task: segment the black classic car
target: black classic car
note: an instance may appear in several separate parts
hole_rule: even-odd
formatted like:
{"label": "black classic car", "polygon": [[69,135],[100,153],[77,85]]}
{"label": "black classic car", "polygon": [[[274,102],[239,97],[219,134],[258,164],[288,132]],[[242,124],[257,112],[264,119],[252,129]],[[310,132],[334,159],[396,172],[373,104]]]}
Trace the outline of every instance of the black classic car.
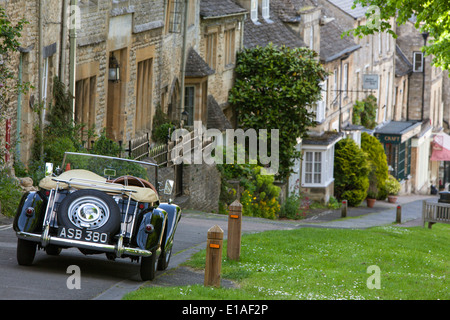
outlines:
{"label": "black classic car", "polygon": [[59,255],[62,249],[74,247],[86,255],[105,253],[107,258],[111,260],[118,258],[130,258],[134,261],[140,261],[140,273],[142,280],[153,280],[157,269],[162,271],[168,267],[176,229],[181,216],[181,209],[170,201],[162,202],[160,197],[168,197],[172,193],[173,181],[167,180],[165,184],[158,183],[158,166],[152,163],[106,156],[66,152],[62,165],[53,172],[52,164],[48,164],[48,174],[39,182],[39,191],[28,192],[24,194],[18,209],[13,226],[18,238],[17,259],[19,265],[32,265],[37,249],[43,249],[48,255]]}

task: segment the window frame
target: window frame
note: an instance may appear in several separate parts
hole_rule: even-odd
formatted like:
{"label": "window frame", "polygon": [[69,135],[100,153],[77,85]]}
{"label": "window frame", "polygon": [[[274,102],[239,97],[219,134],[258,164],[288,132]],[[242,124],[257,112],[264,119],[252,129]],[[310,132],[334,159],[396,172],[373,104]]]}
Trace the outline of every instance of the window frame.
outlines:
{"label": "window frame", "polygon": [[[335,144],[338,140],[333,143],[327,146],[323,146],[307,145],[302,147],[303,155],[302,161],[301,180],[301,185],[306,188],[315,187],[324,188],[330,185],[334,180],[334,162]],[[311,165],[312,172],[308,172],[306,171],[308,159],[308,153],[313,153],[313,161]],[[316,165],[319,161],[318,160],[316,164],[316,158],[315,157],[317,153],[321,153],[320,160],[320,172],[318,173],[316,170]],[[316,182],[314,179],[316,174],[321,174],[320,175],[320,182]],[[307,182],[306,174],[311,174],[311,182]]]}
{"label": "window frame", "polygon": [[262,16],[265,20],[269,20],[270,18],[270,0],[262,0],[262,5],[261,3],[262,9]]}
{"label": "window frame", "polygon": [[[419,51],[414,51],[413,54],[413,72],[419,72],[417,73],[423,72],[423,67],[424,61],[423,52]],[[416,55],[420,55],[420,66],[421,67],[417,68],[417,64],[418,60],[416,57]]]}
{"label": "window frame", "polygon": [[253,22],[257,22],[258,20],[258,0],[251,0],[250,15],[250,17]]}

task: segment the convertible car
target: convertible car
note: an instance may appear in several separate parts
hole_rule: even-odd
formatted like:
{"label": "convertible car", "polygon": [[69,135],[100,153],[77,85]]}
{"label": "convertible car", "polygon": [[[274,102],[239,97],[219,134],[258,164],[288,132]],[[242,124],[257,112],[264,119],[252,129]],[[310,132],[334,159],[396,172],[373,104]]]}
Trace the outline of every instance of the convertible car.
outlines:
{"label": "convertible car", "polygon": [[19,265],[32,265],[37,249],[43,249],[48,255],[59,255],[62,249],[74,247],[86,255],[105,253],[108,259],[129,258],[134,261],[140,261],[140,274],[143,281],[153,280],[157,270],[167,269],[170,260],[176,228],[181,217],[181,209],[170,201],[162,202],[161,198],[170,197],[173,187],[173,181],[168,180],[163,184],[158,182],[158,168],[156,164],[145,162],[106,156],[67,152],[64,156],[62,166],[57,168],[53,174],[53,164],[47,164],[46,177],[39,182],[39,191],[28,192],[23,195],[13,224],[18,239],[17,250],[17,260]]}

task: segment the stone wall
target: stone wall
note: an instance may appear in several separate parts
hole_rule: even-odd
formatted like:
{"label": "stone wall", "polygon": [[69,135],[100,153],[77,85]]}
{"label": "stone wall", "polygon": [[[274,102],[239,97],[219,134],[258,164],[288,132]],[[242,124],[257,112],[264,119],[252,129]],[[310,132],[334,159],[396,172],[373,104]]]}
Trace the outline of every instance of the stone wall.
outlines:
{"label": "stone wall", "polygon": [[204,164],[200,165],[183,165],[183,194],[189,196],[189,200],[184,206],[189,209],[194,209],[206,212],[218,213],[218,206],[221,187],[221,176],[215,165],[209,165]]}

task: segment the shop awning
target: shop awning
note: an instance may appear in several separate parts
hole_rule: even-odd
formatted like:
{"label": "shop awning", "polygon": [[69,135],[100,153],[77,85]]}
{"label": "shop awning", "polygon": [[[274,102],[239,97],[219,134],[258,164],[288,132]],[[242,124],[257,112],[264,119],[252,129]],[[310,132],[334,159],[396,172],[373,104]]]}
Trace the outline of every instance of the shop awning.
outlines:
{"label": "shop awning", "polygon": [[374,135],[379,141],[385,144],[399,144],[403,143],[411,138],[420,132],[421,128],[421,122],[413,121],[392,121],[379,128],[375,130]]}
{"label": "shop awning", "polygon": [[444,133],[438,133],[434,138],[432,144],[432,154],[430,160],[433,161],[450,161],[450,136]]}

